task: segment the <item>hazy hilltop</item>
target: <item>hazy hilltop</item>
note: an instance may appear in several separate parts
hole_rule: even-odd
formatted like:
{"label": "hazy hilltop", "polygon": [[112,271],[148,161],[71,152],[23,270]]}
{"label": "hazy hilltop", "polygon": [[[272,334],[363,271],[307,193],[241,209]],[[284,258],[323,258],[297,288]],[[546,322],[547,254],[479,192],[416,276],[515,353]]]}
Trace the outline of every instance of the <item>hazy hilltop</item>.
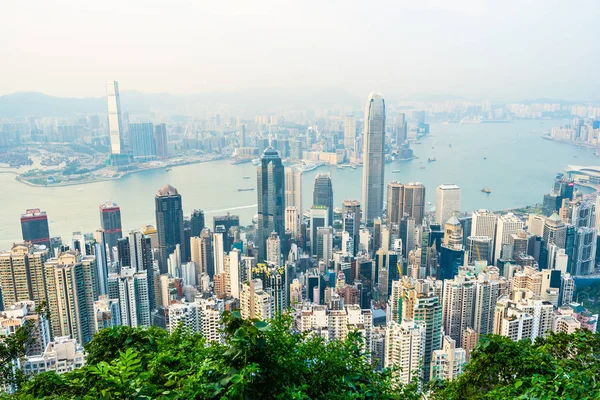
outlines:
{"label": "hazy hilltop", "polygon": [[[291,89],[273,88],[250,89],[234,92],[216,92],[185,95],[175,95],[164,93],[144,93],[136,91],[121,91],[121,103],[123,110],[135,114],[151,114],[149,113],[196,115],[207,110],[234,109],[257,113],[262,111],[285,108],[292,109],[309,109],[350,106],[359,108],[365,99],[356,96],[343,89],[333,88],[311,88],[303,87]],[[0,97],[0,118],[60,116],[79,114],[106,114],[106,98],[74,98],[56,97],[34,92],[19,92]]]}

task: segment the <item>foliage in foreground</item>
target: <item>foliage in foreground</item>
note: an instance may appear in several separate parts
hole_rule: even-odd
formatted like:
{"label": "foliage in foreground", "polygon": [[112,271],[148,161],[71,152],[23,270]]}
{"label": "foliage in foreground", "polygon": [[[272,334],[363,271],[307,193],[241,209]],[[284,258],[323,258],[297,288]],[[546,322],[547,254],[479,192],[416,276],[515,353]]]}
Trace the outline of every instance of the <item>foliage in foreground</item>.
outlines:
{"label": "foliage in foreground", "polygon": [[52,398],[67,399],[270,399],[429,399],[600,399],[600,335],[582,331],[571,335],[559,334],[531,343],[527,340],[513,342],[507,338],[493,335],[482,337],[463,375],[451,382],[428,382],[421,395],[416,384],[397,386],[392,381],[393,371],[374,372],[366,361],[361,336],[352,332],[346,340],[329,342],[292,330],[290,317],[280,316],[270,322],[243,320],[237,311],[226,315],[225,345],[207,344],[201,336],[178,331],[171,335],[155,327],[147,330],[120,327],[103,330],[86,347],[89,365],[76,371],[62,375],[43,373],[22,384],[20,390],[12,397],[22,399]]}
{"label": "foliage in foreground", "polygon": [[544,339],[540,338],[533,344],[527,339],[518,342],[514,342],[503,336],[490,335],[482,337],[473,353],[464,373],[457,379],[451,382],[432,383],[432,389],[435,393],[434,398],[451,400],[468,399],[537,399],[541,400],[568,399],[593,399],[600,400],[600,333],[593,334],[585,330],[569,335],[560,333],[551,335]]}
{"label": "foliage in foreground", "polygon": [[364,348],[360,334],[351,333],[345,341],[327,342],[319,337],[311,337],[293,330],[290,317],[280,316],[269,323],[242,319],[237,311],[226,315],[226,345],[207,344],[202,336],[178,332],[171,335],[154,328],[145,330],[120,327],[101,331],[86,347],[89,365],[76,371],[62,375],[43,373],[26,382],[14,397],[26,399],[36,398],[167,399],[355,399],[361,398],[386,399],[416,399],[420,398],[416,384],[402,388],[392,384],[391,371],[375,372],[365,360]]}

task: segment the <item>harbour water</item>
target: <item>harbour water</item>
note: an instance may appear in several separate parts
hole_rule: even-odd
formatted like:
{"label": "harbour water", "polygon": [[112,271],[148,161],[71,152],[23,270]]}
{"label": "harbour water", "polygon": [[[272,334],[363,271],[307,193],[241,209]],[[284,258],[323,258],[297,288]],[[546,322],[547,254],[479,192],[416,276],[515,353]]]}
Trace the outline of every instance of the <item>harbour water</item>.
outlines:
{"label": "harbour water", "polygon": [[[435,205],[435,188],[441,183],[455,183],[462,188],[462,211],[484,208],[498,210],[540,203],[544,194],[550,190],[554,176],[570,164],[585,165],[599,165],[600,160],[593,156],[593,150],[545,140],[540,137],[543,132],[566,121],[523,121],[499,124],[431,124],[431,135],[420,140],[421,144],[412,144],[417,160],[392,162],[385,165],[385,181],[397,180],[404,183],[419,181],[427,186],[427,201]],[[0,249],[6,249],[21,238],[20,215],[27,208],[40,208],[48,212],[51,234],[69,240],[73,231],[91,232],[100,226],[98,205],[107,200],[112,200],[120,205],[124,232],[155,222],[154,197],[159,188],[168,183],[180,190],[186,215],[195,207],[205,210],[207,222],[212,227],[212,216],[228,212],[239,214],[242,224],[247,225],[256,213],[257,191],[237,191],[241,188],[256,187],[256,167],[251,164],[230,165],[227,160],[173,167],[170,171],[159,169],[132,174],[118,180],[66,187],[31,187],[16,181],[11,173],[0,173],[2,196],[0,211]],[[338,169],[334,166],[325,166],[304,174],[303,206],[306,210],[312,203],[312,186],[317,173],[331,173],[334,193],[334,203],[339,206],[343,199],[361,199],[362,169]],[[491,194],[482,193],[480,188],[491,188]],[[429,163],[428,158],[437,160]]]}

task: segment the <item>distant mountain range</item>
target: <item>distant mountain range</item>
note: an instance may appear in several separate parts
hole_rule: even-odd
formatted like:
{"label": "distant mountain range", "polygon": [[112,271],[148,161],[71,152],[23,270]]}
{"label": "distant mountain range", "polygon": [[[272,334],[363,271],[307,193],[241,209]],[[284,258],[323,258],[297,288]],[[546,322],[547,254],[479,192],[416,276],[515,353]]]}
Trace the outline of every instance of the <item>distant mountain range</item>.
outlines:
{"label": "distant mountain range", "polygon": [[[342,89],[330,88],[315,89],[311,88],[283,89],[267,88],[265,89],[252,89],[236,92],[206,93],[188,95],[150,94],[133,91],[121,91],[121,101],[122,109],[132,114],[203,115],[209,109],[214,112],[220,110],[241,110],[252,113],[283,108],[304,110],[309,109],[360,105],[363,100]],[[106,98],[71,98],[57,97],[35,92],[19,92],[0,97],[0,118],[7,118],[33,116],[37,117],[56,116],[71,116],[77,114],[106,114]]]}

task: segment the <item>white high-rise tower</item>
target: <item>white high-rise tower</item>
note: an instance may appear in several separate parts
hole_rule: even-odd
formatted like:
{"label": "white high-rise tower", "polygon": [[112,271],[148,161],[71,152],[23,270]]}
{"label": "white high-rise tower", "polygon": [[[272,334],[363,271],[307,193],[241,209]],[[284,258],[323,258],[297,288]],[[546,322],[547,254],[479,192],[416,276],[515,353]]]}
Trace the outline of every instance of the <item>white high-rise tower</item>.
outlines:
{"label": "white high-rise tower", "polygon": [[372,224],[375,218],[382,216],[384,191],[384,174],[385,154],[384,150],[385,142],[385,101],[380,93],[371,93],[368,99],[365,111],[364,132],[363,163],[363,191],[362,196],[363,210],[363,219],[368,225]]}
{"label": "white high-rise tower", "polygon": [[436,223],[443,225],[450,219],[454,212],[460,212],[460,208],[461,190],[459,186],[452,184],[443,184],[438,186],[436,192],[436,202],[435,219]]}
{"label": "white high-rise tower", "polygon": [[123,151],[123,127],[121,113],[120,98],[118,85],[118,81],[107,81],[107,98],[108,108],[109,130],[111,149],[111,154],[121,154]]}

